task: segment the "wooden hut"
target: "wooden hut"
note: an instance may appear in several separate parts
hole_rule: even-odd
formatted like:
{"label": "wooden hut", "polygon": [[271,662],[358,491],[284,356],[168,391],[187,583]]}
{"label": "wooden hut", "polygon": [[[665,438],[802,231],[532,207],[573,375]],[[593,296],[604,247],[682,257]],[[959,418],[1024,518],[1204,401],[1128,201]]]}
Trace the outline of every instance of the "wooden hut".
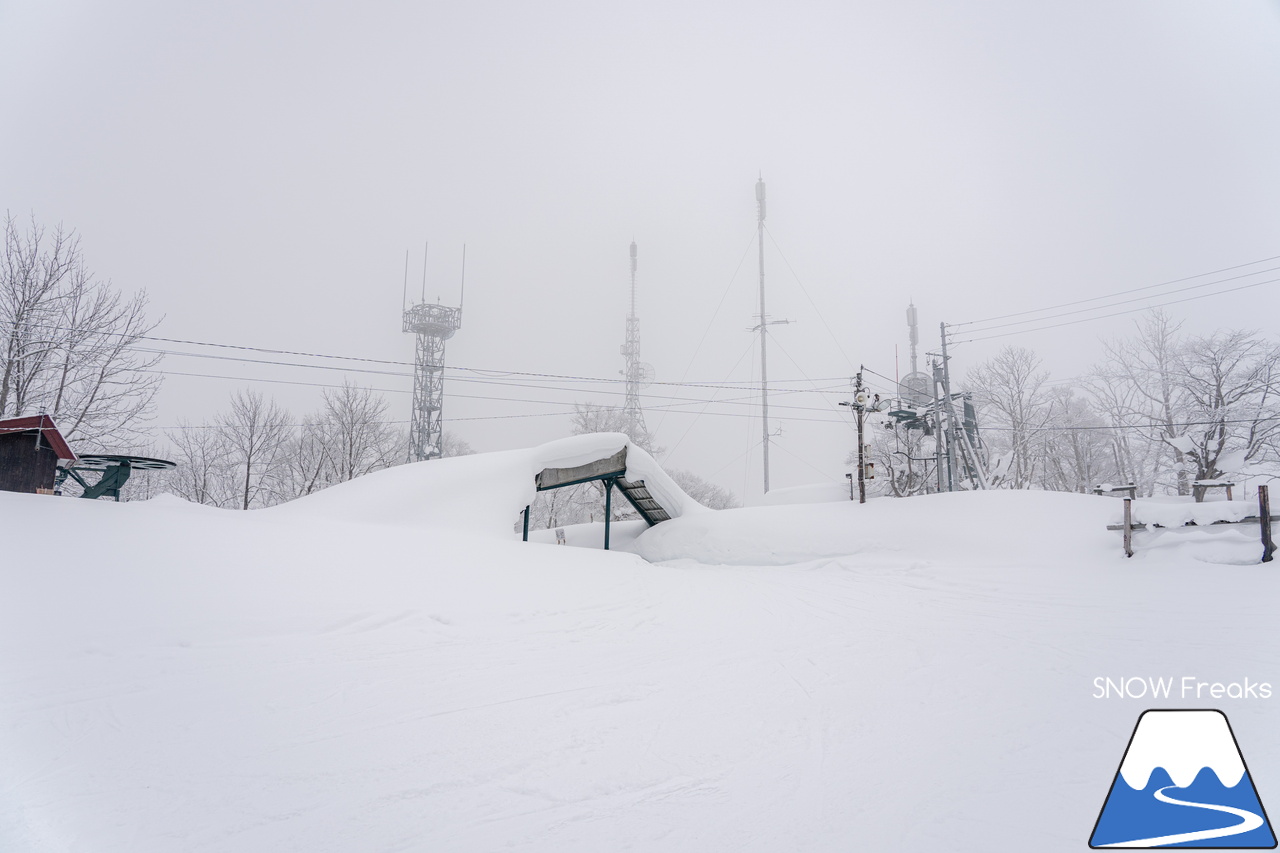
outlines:
{"label": "wooden hut", "polygon": [[53,492],[58,465],[75,461],[76,457],[60,433],[51,417],[43,415],[0,420],[0,490],[30,493]]}

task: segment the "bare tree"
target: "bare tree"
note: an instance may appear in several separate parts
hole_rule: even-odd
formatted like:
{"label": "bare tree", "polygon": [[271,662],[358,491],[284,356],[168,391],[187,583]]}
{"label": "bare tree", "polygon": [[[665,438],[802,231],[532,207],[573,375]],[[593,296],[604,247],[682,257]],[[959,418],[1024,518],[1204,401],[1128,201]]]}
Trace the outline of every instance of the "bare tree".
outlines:
{"label": "bare tree", "polygon": [[323,394],[324,404],[321,433],[326,447],[333,482],[344,482],[395,463],[398,436],[386,421],[387,402],[367,388],[359,388],[346,382],[337,390],[326,389]]}
{"label": "bare tree", "polygon": [[272,400],[264,399],[262,395],[250,390],[232,394],[229,411],[219,417],[217,422],[238,481],[236,504],[243,510],[255,505],[269,505],[275,502],[273,492],[279,481],[278,467],[288,438],[289,415]]}
{"label": "bare tree", "polygon": [[1041,361],[1030,349],[1010,346],[969,373],[968,383],[974,390],[976,402],[982,407],[987,423],[987,446],[1000,456],[991,463],[992,480],[1019,489],[1034,484],[1045,460],[1043,437],[1040,433],[1047,426],[1051,413],[1044,386],[1049,374],[1040,369]]}
{"label": "bare tree", "polygon": [[726,509],[742,506],[736,497],[729,491],[706,480],[691,472],[684,470],[675,469],[668,471],[669,475],[684,492],[702,505],[712,509]]}
{"label": "bare tree", "polygon": [[227,446],[221,431],[215,426],[207,424],[195,425],[181,421],[176,428],[167,431],[170,448],[165,452],[178,466],[167,474],[166,487],[180,497],[193,502],[213,506],[232,506],[234,494],[233,474]]}
{"label": "bare tree", "polygon": [[[885,484],[879,487],[884,493],[897,497],[902,497],[927,493],[935,475],[935,461],[931,425],[927,434],[923,422],[915,420],[910,427],[895,421],[891,424],[892,439],[874,442],[871,459],[876,465],[876,481]],[[845,464],[857,466],[857,449],[846,455]]]}
{"label": "bare tree", "polygon": [[444,430],[442,434],[441,449],[441,458],[472,455],[476,452],[469,443],[452,431]]}
{"label": "bare tree", "polygon": [[591,484],[578,485],[538,492],[530,508],[530,522],[532,527],[551,528],[566,525],[595,522],[604,518],[603,494]]}
{"label": "bare tree", "polygon": [[625,421],[621,408],[605,406],[588,403],[576,403],[571,418],[572,430],[575,435],[609,432],[625,432]]}
{"label": "bare tree", "polygon": [[645,445],[642,440],[628,433],[629,426],[623,408],[586,403],[574,405],[574,412],[571,417],[571,421],[574,434],[584,434],[608,432],[616,432],[627,434],[632,443],[642,448],[655,457],[665,452],[665,448]]}
{"label": "bare tree", "polygon": [[1058,387],[1047,392],[1050,427],[1044,430],[1045,462],[1042,483],[1045,489],[1086,493],[1095,485],[1114,476],[1116,472],[1112,457],[1110,434],[1089,399],[1080,395],[1072,387]]}
{"label": "bare tree", "polygon": [[298,433],[289,440],[285,448],[279,468],[277,491],[280,498],[286,500],[304,496],[331,485],[330,478],[331,467],[329,446],[326,436],[325,426],[320,415],[315,415],[299,427]]}
{"label": "bare tree", "polygon": [[59,227],[51,233],[33,221],[25,232],[11,215],[5,216],[3,256],[0,265],[0,418],[44,411],[54,416],[66,438],[98,446],[111,441],[129,441],[128,432],[150,413],[162,378],[152,371],[161,355],[141,351],[137,343],[156,326],[146,319],[147,298],[143,291],[126,300],[109,284],[96,280],[84,264],[77,237]]}
{"label": "bare tree", "polygon": [[1182,350],[1177,361],[1176,381],[1188,402],[1182,436],[1169,442],[1186,453],[1195,464],[1195,479],[1214,479],[1239,470],[1247,463],[1259,459],[1272,449],[1280,431],[1280,348],[1250,332],[1230,331],[1191,339]]}
{"label": "bare tree", "polygon": [[1173,475],[1171,486],[1180,496],[1189,494],[1190,466],[1179,438],[1189,404],[1184,384],[1177,379],[1178,366],[1185,344],[1179,333],[1181,324],[1173,321],[1164,311],[1156,309],[1136,324],[1137,335],[1129,339],[1104,341],[1104,361],[1093,369],[1088,385],[1114,427],[1113,452],[1119,471],[1150,495],[1160,486],[1160,472]]}

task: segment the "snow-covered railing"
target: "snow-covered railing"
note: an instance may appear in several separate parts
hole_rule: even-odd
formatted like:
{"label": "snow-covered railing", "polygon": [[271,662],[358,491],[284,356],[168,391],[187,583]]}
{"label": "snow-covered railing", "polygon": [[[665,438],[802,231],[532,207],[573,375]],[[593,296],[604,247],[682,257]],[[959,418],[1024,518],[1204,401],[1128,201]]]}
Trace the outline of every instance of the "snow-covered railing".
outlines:
{"label": "snow-covered railing", "polygon": [[[1270,562],[1273,558],[1275,547],[1271,531],[1271,522],[1280,521],[1280,516],[1270,514],[1268,487],[1264,485],[1258,487],[1258,515],[1245,515],[1244,503],[1228,503],[1226,513],[1238,517],[1210,518],[1205,513],[1206,505],[1189,505],[1183,504],[1167,505],[1173,509],[1144,507],[1144,513],[1151,513],[1154,517],[1148,522],[1134,520],[1133,513],[1134,499],[1124,497],[1123,523],[1108,525],[1107,530],[1123,531],[1123,544],[1126,557],[1132,557],[1134,552],[1132,536],[1135,531],[1158,529],[1172,530],[1236,524],[1259,524],[1263,551],[1261,562]],[[1207,506],[1223,507],[1224,503]]]}

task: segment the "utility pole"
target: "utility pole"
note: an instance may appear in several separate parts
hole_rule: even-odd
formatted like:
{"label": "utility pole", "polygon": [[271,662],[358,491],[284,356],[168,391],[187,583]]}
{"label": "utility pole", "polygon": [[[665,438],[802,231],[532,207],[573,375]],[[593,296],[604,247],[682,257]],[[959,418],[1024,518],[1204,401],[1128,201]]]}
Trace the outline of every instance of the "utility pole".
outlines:
{"label": "utility pole", "polygon": [[769,490],[769,444],[770,434],[768,421],[766,335],[767,318],[765,303],[765,278],[763,245],[764,225],[766,213],[765,186],[761,175],[755,187],[758,210],[758,234],[757,238],[759,259],[760,319],[759,329],[760,335],[762,405],[763,490],[766,494]]}
{"label": "utility pole", "polygon": [[[949,480],[944,484],[943,434],[942,423],[942,403],[939,393],[939,389],[943,383],[943,370],[936,358],[932,361],[932,382],[934,402],[933,407],[936,447],[936,464],[937,492],[950,491]],[[946,469],[949,477],[950,467],[948,463]]]}
{"label": "utility pole", "polygon": [[949,382],[949,357],[947,351],[947,331],[945,322],[940,323],[942,363],[943,395],[948,425],[947,446],[949,490],[954,490],[957,477],[956,464],[956,450],[961,446],[957,433],[958,427]]}
{"label": "utility pole", "polygon": [[878,393],[868,406],[867,395],[863,385],[862,374],[863,368],[861,364],[854,381],[854,401],[842,401],[839,405],[848,406],[854,411],[857,430],[857,480],[859,503],[866,504],[865,476],[867,464],[865,458],[864,429],[865,416],[868,411],[874,412],[879,411],[880,401]]}

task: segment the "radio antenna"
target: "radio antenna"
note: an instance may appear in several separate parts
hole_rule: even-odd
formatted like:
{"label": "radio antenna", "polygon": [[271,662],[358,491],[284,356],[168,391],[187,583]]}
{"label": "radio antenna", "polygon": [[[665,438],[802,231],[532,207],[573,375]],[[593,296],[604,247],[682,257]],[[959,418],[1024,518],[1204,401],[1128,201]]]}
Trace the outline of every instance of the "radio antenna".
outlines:
{"label": "radio antenna", "polygon": [[429,247],[429,241],[424,243],[424,260],[422,284],[421,302],[425,303],[426,266],[427,262],[427,255]]}

